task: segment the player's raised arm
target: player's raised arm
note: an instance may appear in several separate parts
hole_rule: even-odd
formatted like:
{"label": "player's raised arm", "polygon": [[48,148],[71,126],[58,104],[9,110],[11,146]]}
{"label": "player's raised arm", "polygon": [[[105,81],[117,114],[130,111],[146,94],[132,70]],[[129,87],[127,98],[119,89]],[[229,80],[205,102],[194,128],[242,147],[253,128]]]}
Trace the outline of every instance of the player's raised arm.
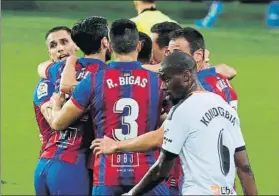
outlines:
{"label": "player's raised arm", "polygon": [[56,130],[62,130],[68,127],[69,126],[82,115],[88,105],[90,101],[91,93],[91,74],[88,74],[87,77],[80,82],[75,89],[72,96],[70,100],[69,100],[63,105],[65,99],[63,93],[57,94],[55,94],[52,98],[52,110],[50,118],[51,123],[50,124],[51,127]]}
{"label": "player's raised arm", "polygon": [[67,58],[65,66],[63,71],[61,75],[60,87],[60,91],[64,93],[71,94],[72,94],[73,90],[73,87],[77,85],[78,83],[76,80],[76,75],[75,66],[78,58],[75,56],[71,56]]}
{"label": "player's raised arm", "polygon": [[121,152],[143,152],[148,151],[154,148],[161,147],[163,140],[164,131],[163,133],[163,127],[160,128],[154,131],[149,132],[135,138],[121,141],[116,141],[108,137],[104,137],[103,139],[95,139],[92,143],[91,147],[90,147],[96,155],[103,154],[112,154],[120,151]]}

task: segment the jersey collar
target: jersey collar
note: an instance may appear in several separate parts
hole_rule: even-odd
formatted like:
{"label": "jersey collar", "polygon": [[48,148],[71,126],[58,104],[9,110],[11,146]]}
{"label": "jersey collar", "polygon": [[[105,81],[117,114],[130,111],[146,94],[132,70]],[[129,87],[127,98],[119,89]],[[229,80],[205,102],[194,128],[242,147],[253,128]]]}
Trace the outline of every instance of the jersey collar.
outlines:
{"label": "jersey collar", "polygon": [[140,14],[141,14],[147,11],[156,11],[157,10],[156,7],[150,7],[152,8],[148,8],[141,11]]}
{"label": "jersey collar", "polygon": [[109,64],[109,68],[116,69],[123,69],[127,70],[136,69],[142,68],[142,64],[138,61],[124,62],[113,61]]}

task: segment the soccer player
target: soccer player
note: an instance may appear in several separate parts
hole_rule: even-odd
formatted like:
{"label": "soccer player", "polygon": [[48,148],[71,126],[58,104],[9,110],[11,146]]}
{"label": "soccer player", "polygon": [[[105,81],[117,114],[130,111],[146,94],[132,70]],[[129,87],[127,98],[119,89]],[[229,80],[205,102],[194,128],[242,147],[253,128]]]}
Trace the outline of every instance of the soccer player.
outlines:
{"label": "soccer player", "polygon": [[149,65],[151,61],[152,49],[152,41],[150,37],[146,34],[142,32],[139,32],[139,40],[141,44],[141,49],[138,55],[138,61],[144,66],[145,64]]}
{"label": "soccer player", "polygon": [[160,22],[155,24],[151,27],[151,29],[152,47],[152,58],[153,64],[156,64],[161,62],[166,55],[167,54],[168,46],[168,45],[170,41],[170,33],[178,29],[181,29],[182,27],[176,23],[172,22]]}
{"label": "soccer player", "polygon": [[[139,35],[135,23],[126,19],[121,19],[113,22],[110,31],[110,39],[112,49],[115,54],[115,60],[109,64],[108,69],[89,75],[78,84],[74,91],[71,99],[62,106],[63,102],[58,95],[53,97],[52,125],[57,129],[63,129],[69,125],[85,111],[88,105],[91,105],[90,109],[96,129],[96,134],[97,138],[101,138],[105,136],[113,138],[120,141],[139,136],[159,126],[159,120],[161,112],[162,92],[159,90],[161,85],[160,79],[156,73],[143,69],[141,63],[137,61],[138,52],[141,46],[139,40]],[[94,167],[94,182],[92,195],[120,195],[127,191],[141,179],[144,174],[156,160],[158,150],[156,149],[151,151],[143,153],[118,153],[114,155],[102,155],[95,158]],[[168,189],[165,184],[161,184],[148,193],[152,195],[168,195]]]}
{"label": "soccer player", "polygon": [[[52,120],[50,112],[48,114],[49,124],[55,131],[51,135],[38,163],[35,177],[36,193],[40,195],[47,193],[45,192],[39,192],[39,187],[45,187],[46,191],[52,195],[86,195],[90,194],[91,181],[90,174],[88,169],[89,149],[90,142],[92,141],[94,134],[91,118],[89,113],[85,112],[70,125],[62,129],[58,129],[51,124]],[[104,62],[108,52],[108,27],[107,20],[101,17],[97,17],[93,16],[80,21],[73,26],[71,36],[76,45],[84,52],[85,57],[78,59],[78,62],[75,67],[77,73],[76,80],[80,81],[84,76],[90,72],[96,72],[105,69],[107,65]],[[46,74],[51,82],[55,82],[56,91],[59,91],[60,80],[60,76],[64,66],[64,62],[51,65],[46,72]]]}
{"label": "soccer player", "polygon": [[197,76],[197,68],[195,60],[189,55],[182,52],[174,52],[167,57],[161,64],[160,76],[163,81],[163,85],[172,99],[179,101],[172,109],[163,125],[164,129],[164,140],[159,159],[155,163],[142,179],[127,195],[141,195],[150,190],[167,177],[174,164],[176,157],[181,156],[184,178],[182,195],[236,195],[233,188],[235,176],[235,168],[237,168],[238,174],[245,195],[257,195],[257,189],[253,173],[248,158],[240,126],[240,121],[236,111],[231,107],[218,95],[205,91],[200,87]]}
{"label": "soccer player", "polygon": [[135,0],[134,2],[135,8],[138,14],[139,15],[131,19],[132,21],[136,23],[139,32],[140,31],[145,33],[149,36],[151,36],[150,31],[151,28],[154,24],[163,22],[167,21],[176,23],[177,22],[171,19],[171,18],[164,14],[160,11],[156,9],[156,5],[155,0]]}
{"label": "soccer player", "polygon": [[[198,74],[198,78],[202,81],[202,85],[212,90],[213,88],[207,87],[213,84],[207,84],[204,79],[207,76],[211,77],[216,75],[217,68],[206,69],[202,70],[204,64],[204,60],[203,56],[205,47],[203,36],[197,31],[191,28],[184,28],[186,29],[176,30],[177,32],[172,35],[170,44],[169,49],[170,52],[174,52],[175,50],[179,50],[192,55],[196,61],[199,70]],[[100,154],[101,153],[109,154],[114,153],[118,151],[136,151],[134,152],[143,151],[147,151],[153,148],[161,147],[163,140],[163,127],[155,131],[147,133],[139,137],[133,139],[122,141],[114,141],[107,137],[103,139],[96,139],[92,144],[91,148],[94,148],[94,153]],[[175,41],[181,41],[180,39],[184,40],[183,44],[179,44]],[[221,91],[212,91],[218,94]],[[174,36],[179,33],[178,37]],[[221,69],[217,71],[225,71]]]}
{"label": "soccer player", "polygon": [[204,54],[205,46],[204,39],[201,33],[194,29],[189,27],[172,32],[171,39],[168,50],[169,49],[170,53],[178,50],[184,52],[193,56],[197,64],[198,78],[204,89],[222,96],[224,100],[228,102],[232,107],[237,108],[237,95],[234,89],[232,88],[227,79],[224,75],[219,73],[227,72],[225,71],[230,72],[231,70],[228,66],[224,68],[224,65],[209,68],[209,69],[205,67],[204,60]]}
{"label": "soccer player", "polygon": [[[46,119],[47,115],[46,113],[46,109],[49,105],[50,98],[54,91],[54,84],[49,81],[45,79],[41,79],[38,83],[34,92],[33,101],[36,119],[39,127],[41,140],[42,144],[41,151],[42,152],[46,145],[49,137],[52,131]],[[68,56],[74,54],[76,50],[76,44],[72,41],[71,36],[71,29],[65,26],[58,26],[49,30],[46,34],[45,38],[47,46],[50,59],[56,62],[64,60]]]}

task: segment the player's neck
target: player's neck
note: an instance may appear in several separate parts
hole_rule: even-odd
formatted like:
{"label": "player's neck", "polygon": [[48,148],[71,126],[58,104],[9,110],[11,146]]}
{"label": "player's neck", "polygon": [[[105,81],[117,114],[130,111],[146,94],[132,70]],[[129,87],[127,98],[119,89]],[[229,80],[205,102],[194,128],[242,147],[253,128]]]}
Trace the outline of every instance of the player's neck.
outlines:
{"label": "player's neck", "polygon": [[152,8],[156,8],[156,4],[155,3],[153,4],[141,4],[139,5],[137,11],[139,16],[140,13],[141,14],[143,10]]}
{"label": "player's neck", "polygon": [[133,53],[125,54],[126,55],[119,54],[115,54],[115,60],[113,61],[124,62],[128,62],[137,61],[137,56],[138,56],[136,52],[131,52]]}
{"label": "player's neck", "polygon": [[104,62],[105,62],[105,54],[100,53],[96,53],[96,54],[85,55],[84,57],[86,58],[93,59],[98,59]]}

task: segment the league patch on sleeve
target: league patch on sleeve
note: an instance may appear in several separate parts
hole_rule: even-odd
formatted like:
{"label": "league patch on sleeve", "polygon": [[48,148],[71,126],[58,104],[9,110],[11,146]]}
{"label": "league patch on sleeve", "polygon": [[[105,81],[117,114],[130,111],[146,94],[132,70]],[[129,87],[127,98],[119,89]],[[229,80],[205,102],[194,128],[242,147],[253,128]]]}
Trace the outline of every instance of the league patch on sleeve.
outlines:
{"label": "league patch on sleeve", "polygon": [[40,83],[40,84],[37,89],[37,95],[38,99],[42,99],[41,98],[48,95],[48,84],[46,83]]}

